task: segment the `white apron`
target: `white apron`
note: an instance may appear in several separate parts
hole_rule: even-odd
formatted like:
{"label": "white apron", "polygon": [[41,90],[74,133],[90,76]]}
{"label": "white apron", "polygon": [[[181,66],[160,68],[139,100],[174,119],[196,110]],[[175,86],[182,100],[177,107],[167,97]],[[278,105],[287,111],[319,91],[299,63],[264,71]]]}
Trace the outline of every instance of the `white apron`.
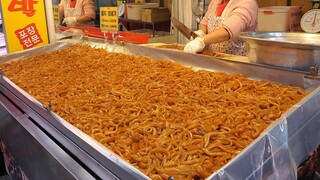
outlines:
{"label": "white apron", "polygon": [[[83,1],[84,0],[77,0],[74,8],[71,8],[70,5],[70,0],[66,0],[66,3],[64,9],[64,17],[78,17],[84,15],[84,12],[82,7]],[[94,22],[92,21],[89,22],[84,24],[82,23],[76,23],[75,27],[76,26],[94,26]]]}
{"label": "white apron", "polygon": [[[245,56],[247,55],[247,49],[244,42],[240,39],[236,38],[237,39],[231,39],[227,41],[219,43],[209,44],[209,49],[215,52],[219,52],[228,54],[232,54],[236,55]],[[215,1],[212,9],[208,18],[208,25],[207,23],[208,33],[212,32],[216,29],[222,27],[222,24],[225,19],[224,14],[223,12],[221,16],[216,16],[216,12],[217,6],[222,2],[220,1]],[[229,5],[233,1],[231,0],[230,1],[226,7],[227,9]]]}

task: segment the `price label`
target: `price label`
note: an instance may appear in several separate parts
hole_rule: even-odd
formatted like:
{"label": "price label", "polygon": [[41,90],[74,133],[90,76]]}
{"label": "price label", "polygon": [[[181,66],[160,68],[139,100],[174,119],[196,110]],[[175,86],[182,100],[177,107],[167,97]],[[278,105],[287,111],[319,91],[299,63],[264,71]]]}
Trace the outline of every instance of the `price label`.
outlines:
{"label": "price label", "polygon": [[122,0],[117,0],[117,7],[121,6],[123,4]]}
{"label": "price label", "polygon": [[118,8],[116,7],[100,7],[100,28],[102,31],[113,30],[118,30]]}
{"label": "price label", "polygon": [[59,12],[59,6],[57,5],[52,5],[53,11],[54,24],[57,25],[61,24],[60,23]]}
{"label": "price label", "polygon": [[135,0],[135,3],[144,3],[144,0]]}

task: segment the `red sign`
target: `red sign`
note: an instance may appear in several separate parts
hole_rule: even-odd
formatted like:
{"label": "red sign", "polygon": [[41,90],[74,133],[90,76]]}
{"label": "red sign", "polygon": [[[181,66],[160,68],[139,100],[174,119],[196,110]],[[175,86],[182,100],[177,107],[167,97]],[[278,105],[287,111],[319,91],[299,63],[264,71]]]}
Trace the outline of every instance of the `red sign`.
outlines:
{"label": "red sign", "polygon": [[21,45],[22,45],[24,50],[25,49],[31,48],[37,45],[38,44],[43,42],[35,24],[36,23],[32,23],[25,27],[26,28],[16,30],[15,33],[19,40]]}
{"label": "red sign", "polygon": [[[53,19],[52,15],[51,8],[46,9],[46,4],[50,4],[52,0],[0,0],[0,4],[2,16],[3,24],[7,24],[3,28],[6,39],[6,44],[8,53],[10,53],[27,49],[32,48],[38,47],[49,43],[49,30],[52,34],[53,39],[54,37],[54,27],[53,21],[47,21],[47,19]],[[52,26],[48,27],[48,22],[52,22]]]}
{"label": "red sign", "polygon": [[37,4],[38,2],[39,1],[27,0],[12,0],[8,7],[8,11],[14,12],[18,11],[22,11],[22,13],[27,15],[29,17],[33,16],[35,14],[36,10],[34,8],[34,4]]}

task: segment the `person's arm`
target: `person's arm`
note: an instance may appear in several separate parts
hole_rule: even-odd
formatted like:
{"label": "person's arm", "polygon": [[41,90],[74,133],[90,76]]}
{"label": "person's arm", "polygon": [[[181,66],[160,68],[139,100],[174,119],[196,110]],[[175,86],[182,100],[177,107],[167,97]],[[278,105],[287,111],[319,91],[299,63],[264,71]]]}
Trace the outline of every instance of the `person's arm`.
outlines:
{"label": "person's arm", "polygon": [[203,24],[200,24],[199,29],[200,30],[202,30],[206,35],[207,31],[207,26]]}
{"label": "person's arm", "polygon": [[211,1],[209,5],[208,10],[205,15],[203,19],[202,19],[200,23],[199,30],[201,30],[206,34],[202,36],[203,39],[205,44],[208,44],[217,43],[229,40],[230,38],[229,32],[225,29],[224,28],[220,28],[208,34],[207,35],[208,31],[207,27],[208,21],[208,19],[211,14],[209,13],[212,12],[213,4],[214,6],[214,1]]}
{"label": "person's arm", "polygon": [[94,20],[94,19],[86,15],[82,15],[82,16],[77,17],[77,23],[84,24],[93,20]]}
{"label": "person's arm", "polygon": [[67,26],[74,26],[78,24],[84,24],[90,22],[94,20],[96,15],[95,12],[95,8],[93,0],[84,0],[82,6],[84,13],[85,14],[77,17],[65,17],[63,21]]}
{"label": "person's arm", "polygon": [[86,23],[91,21],[95,19],[96,16],[95,11],[94,1],[92,0],[85,0],[83,3],[83,8],[82,6],[84,13],[84,15],[77,17],[77,22],[80,23]]}
{"label": "person's arm", "polygon": [[230,38],[229,32],[224,28],[219,28],[214,31],[210,33],[203,36],[203,40],[205,44],[210,44],[223,42],[229,40]]}
{"label": "person's arm", "polygon": [[[221,27],[210,33],[205,35],[203,40],[205,44],[210,44],[222,42],[226,41],[230,39],[234,38],[237,33],[245,31],[254,31],[256,27],[257,21],[257,16],[258,8],[257,3],[253,0],[234,0],[232,6],[228,9],[224,10],[227,11],[227,15],[226,19]],[[207,33],[207,26],[209,14],[207,12],[205,17],[200,24],[200,28],[203,32]],[[212,8],[212,0],[209,8]]]}
{"label": "person's arm", "polygon": [[[206,44],[210,44],[223,42],[236,37],[239,32],[248,31],[255,31],[257,24],[257,14],[258,8],[256,0],[234,0],[232,5],[228,6],[228,9],[225,9],[224,12],[226,16],[221,28],[219,28],[212,32],[198,37],[186,44],[184,51],[193,53],[200,52],[203,50]],[[207,30],[207,24],[209,15],[207,11],[205,18],[199,23],[201,24],[200,28],[202,31]]]}
{"label": "person's arm", "polygon": [[[199,36],[185,45],[184,50],[186,52],[194,53],[199,52],[200,52],[204,49],[206,44],[210,44],[222,42],[229,40],[230,36],[228,31],[224,28],[219,28],[214,31],[208,34],[202,35]],[[207,26],[201,26],[200,25],[200,30],[204,31],[206,29],[201,29],[201,28],[205,28]]]}
{"label": "person's arm", "polygon": [[223,27],[228,31],[230,35],[230,39],[231,39],[235,38],[238,33],[246,31],[256,31],[257,26],[258,10],[258,6],[256,0],[234,0],[231,8],[225,9],[227,16],[226,20],[223,22],[222,27]]}

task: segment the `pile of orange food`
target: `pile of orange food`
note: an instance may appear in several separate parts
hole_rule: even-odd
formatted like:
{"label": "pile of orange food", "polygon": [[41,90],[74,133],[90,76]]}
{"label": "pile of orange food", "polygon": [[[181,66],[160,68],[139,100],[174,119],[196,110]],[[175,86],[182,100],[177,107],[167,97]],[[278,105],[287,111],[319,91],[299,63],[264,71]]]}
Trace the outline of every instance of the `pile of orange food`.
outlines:
{"label": "pile of orange food", "polygon": [[51,102],[53,111],[72,124],[119,155],[153,179],[167,179],[171,176],[177,179],[204,179],[222,167],[261,134],[265,128],[285,111],[304,97],[308,93],[300,88],[263,81],[251,80],[239,74],[228,74],[220,72],[211,72],[203,70],[195,71],[182,65],[165,60],[153,60],[144,56],[133,56],[116,53],[110,53],[102,49],[96,49],[89,46],[74,46],[47,54],[41,54],[22,60],[0,65],[5,75],[16,84],[45,105]]}
{"label": "pile of orange food", "polygon": [[[204,50],[198,53],[199,54],[210,56],[221,58],[226,56],[225,55],[220,53],[218,53],[208,50]],[[181,52],[184,48],[184,46],[176,44],[166,44],[164,45],[160,45],[156,47],[159,48],[163,48],[172,49],[181,50]]]}

